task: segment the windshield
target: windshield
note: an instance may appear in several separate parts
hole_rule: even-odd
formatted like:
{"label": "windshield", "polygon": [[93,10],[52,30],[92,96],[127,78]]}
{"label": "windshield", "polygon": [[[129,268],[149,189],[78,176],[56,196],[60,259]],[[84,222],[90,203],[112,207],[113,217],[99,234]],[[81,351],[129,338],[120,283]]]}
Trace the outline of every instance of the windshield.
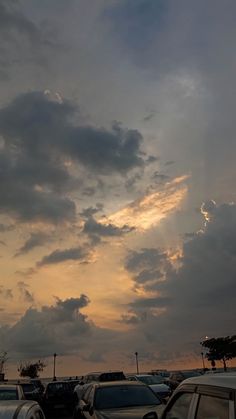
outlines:
{"label": "windshield", "polygon": [[16,400],[18,399],[17,392],[16,390],[2,389],[0,389],[0,400]]}
{"label": "windshield", "polygon": [[99,388],[96,393],[94,407],[99,410],[106,409],[121,408],[135,406],[158,405],[162,403],[149,388],[145,386],[126,386],[115,386],[109,387]]}
{"label": "windshield", "polygon": [[32,384],[21,384],[22,387],[24,392],[32,392],[36,390],[36,387]]}
{"label": "windshield", "polygon": [[148,376],[143,376],[137,377],[139,381],[141,381],[146,384],[148,385],[157,384],[161,384],[163,382],[163,378],[159,376],[152,376],[146,375]]}

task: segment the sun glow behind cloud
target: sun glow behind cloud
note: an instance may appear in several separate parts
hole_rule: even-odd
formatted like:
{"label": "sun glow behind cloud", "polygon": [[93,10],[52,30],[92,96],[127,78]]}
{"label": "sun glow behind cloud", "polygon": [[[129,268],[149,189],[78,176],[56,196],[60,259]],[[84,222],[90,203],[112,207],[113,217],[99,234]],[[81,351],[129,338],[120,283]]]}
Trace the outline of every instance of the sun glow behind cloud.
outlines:
{"label": "sun glow behind cloud", "polygon": [[187,186],[185,182],[188,178],[188,176],[184,175],[173,180],[167,183],[159,190],[148,194],[134,201],[122,209],[109,216],[103,223],[111,223],[121,228],[124,225],[135,228],[139,230],[146,230],[156,225],[169,214],[179,208],[187,193]]}

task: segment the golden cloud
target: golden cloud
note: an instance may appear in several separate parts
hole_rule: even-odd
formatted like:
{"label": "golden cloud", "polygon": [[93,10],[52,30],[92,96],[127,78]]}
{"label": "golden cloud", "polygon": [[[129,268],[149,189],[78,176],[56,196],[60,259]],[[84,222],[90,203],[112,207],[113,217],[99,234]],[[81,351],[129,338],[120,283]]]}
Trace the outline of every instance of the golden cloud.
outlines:
{"label": "golden cloud", "polygon": [[106,224],[111,223],[119,227],[126,225],[130,227],[133,227],[139,230],[146,230],[156,225],[169,214],[179,208],[187,193],[187,186],[185,182],[189,177],[186,175],[174,179],[170,182],[166,183],[162,188],[157,191],[148,194],[132,202],[122,209],[112,214],[105,220],[100,221]]}

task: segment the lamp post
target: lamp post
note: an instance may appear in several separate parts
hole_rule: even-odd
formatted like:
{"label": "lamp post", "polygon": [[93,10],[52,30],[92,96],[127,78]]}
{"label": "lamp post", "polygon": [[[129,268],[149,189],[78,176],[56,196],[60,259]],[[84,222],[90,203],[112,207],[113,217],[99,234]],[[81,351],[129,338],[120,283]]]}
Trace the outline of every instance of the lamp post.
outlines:
{"label": "lamp post", "polygon": [[136,362],[136,366],[137,374],[139,374],[139,370],[138,359],[138,352],[135,352]]}
{"label": "lamp post", "polygon": [[203,371],[205,371],[205,367],[204,354],[205,353],[201,352],[202,359]]}
{"label": "lamp post", "polygon": [[56,381],[56,359],[57,355],[55,352],[53,356],[54,357],[53,370],[53,381]]}

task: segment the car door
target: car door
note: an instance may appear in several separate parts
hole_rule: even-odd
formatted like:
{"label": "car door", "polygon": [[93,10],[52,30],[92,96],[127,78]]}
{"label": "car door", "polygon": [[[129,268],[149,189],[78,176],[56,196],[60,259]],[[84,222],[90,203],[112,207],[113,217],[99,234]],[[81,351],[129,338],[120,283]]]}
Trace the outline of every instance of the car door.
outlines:
{"label": "car door", "polygon": [[193,391],[189,390],[191,391],[182,391],[175,394],[168,404],[164,411],[162,415],[162,419],[190,419],[191,417],[192,408],[194,404],[194,395]]}
{"label": "car door", "polygon": [[87,389],[83,395],[81,400],[79,404],[79,410],[81,413],[83,417],[91,419],[91,411],[88,410],[89,405],[92,409],[93,405],[95,390],[95,386],[91,384],[88,389]]}
{"label": "car door", "polygon": [[218,388],[211,386],[198,386],[196,393],[198,398],[197,402],[196,407],[195,419],[204,419],[208,418],[221,419],[235,419],[234,395],[232,390],[223,388]]}

